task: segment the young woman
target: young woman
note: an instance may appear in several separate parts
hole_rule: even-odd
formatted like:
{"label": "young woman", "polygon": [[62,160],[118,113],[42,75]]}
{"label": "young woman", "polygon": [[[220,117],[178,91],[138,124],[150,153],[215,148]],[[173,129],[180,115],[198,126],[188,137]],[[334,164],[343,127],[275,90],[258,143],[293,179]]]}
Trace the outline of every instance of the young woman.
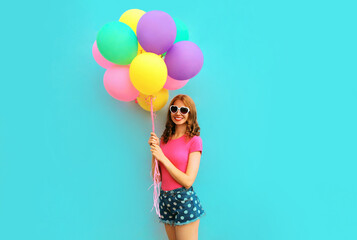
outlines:
{"label": "young woman", "polygon": [[197,122],[197,116],[195,104],[189,96],[185,95],[178,95],[172,99],[169,107],[165,129],[160,139],[152,132],[148,143],[150,144],[152,155],[152,176],[154,176],[154,158],[158,159],[161,178],[161,185],[159,201],[160,215],[159,221],[164,223],[169,240],[190,240],[198,239],[198,230],[200,218],[206,214],[195,191],[192,186],[194,182],[198,172],[202,150],[202,140],[199,133],[200,128]]}

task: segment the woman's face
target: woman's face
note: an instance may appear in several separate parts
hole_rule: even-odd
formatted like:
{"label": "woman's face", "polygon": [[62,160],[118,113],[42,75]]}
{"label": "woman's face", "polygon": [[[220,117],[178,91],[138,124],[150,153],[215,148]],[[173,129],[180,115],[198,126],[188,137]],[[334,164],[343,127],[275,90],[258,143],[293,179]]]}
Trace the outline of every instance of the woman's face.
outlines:
{"label": "woman's face", "polygon": [[[179,110],[175,113],[172,113],[170,110],[171,116],[171,118],[173,122],[177,125],[185,124],[188,118],[188,116],[190,113],[190,112],[186,114],[182,114]],[[173,105],[175,105],[179,108],[182,107],[186,107],[182,101],[180,100],[176,100]]]}

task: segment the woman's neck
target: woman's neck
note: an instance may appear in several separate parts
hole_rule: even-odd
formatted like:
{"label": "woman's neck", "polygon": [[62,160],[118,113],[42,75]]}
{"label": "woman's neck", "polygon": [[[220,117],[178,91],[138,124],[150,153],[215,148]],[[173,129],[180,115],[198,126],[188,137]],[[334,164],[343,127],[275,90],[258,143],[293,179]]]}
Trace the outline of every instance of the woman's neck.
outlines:
{"label": "woman's neck", "polygon": [[184,135],[186,131],[186,124],[182,124],[180,125],[176,125],[175,132],[176,133],[172,136],[175,138],[178,138]]}

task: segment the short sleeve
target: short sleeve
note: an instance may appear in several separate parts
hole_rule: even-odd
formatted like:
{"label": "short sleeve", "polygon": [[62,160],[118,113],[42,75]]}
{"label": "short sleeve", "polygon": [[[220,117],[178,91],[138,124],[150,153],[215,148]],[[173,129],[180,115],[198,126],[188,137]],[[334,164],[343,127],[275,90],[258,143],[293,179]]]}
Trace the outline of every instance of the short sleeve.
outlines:
{"label": "short sleeve", "polygon": [[192,139],[191,144],[189,149],[189,153],[199,151],[202,153],[202,140],[200,136],[196,136]]}

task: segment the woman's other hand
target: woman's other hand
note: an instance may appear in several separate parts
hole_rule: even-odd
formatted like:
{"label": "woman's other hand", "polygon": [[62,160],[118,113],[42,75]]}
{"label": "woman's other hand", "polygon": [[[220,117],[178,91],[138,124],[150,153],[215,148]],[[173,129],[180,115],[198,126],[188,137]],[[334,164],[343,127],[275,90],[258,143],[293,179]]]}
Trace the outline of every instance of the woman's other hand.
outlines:
{"label": "woman's other hand", "polygon": [[151,150],[153,157],[154,155],[154,158],[163,163],[166,159],[166,157],[162,151],[161,147],[160,146],[156,144],[153,144],[149,147],[151,147],[150,152]]}

